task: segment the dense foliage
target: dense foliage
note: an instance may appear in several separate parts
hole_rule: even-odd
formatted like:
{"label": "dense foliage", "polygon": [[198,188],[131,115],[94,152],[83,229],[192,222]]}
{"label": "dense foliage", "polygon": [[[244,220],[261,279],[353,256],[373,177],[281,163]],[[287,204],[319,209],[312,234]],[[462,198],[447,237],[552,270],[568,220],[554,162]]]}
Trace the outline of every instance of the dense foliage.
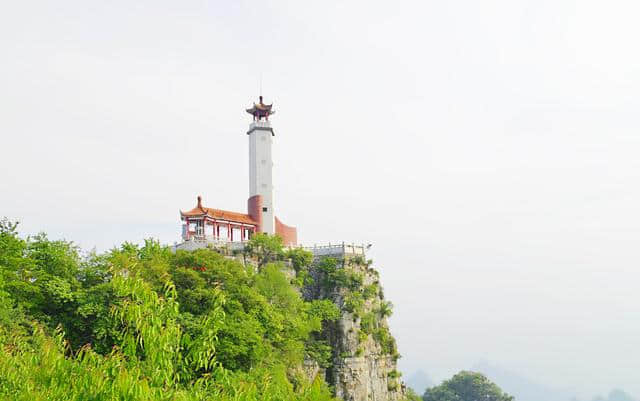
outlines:
{"label": "dense foliage", "polygon": [[427,389],[423,396],[423,401],[476,401],[480,400],[487,401],[514,401],[513,397],[505,393],[496,385],[483,375],[479,373],[466,371],[462,371],[440,385]]}
{"label": "dense foliage", "polygon": [[[319,335],[324,323],[339,318],[337,307],[328,300],[305,302],[292,283],[299,283],[299,277],[289,278],[282,272],[283,260],[289,260],[296,271],[303,271],[311,261],[310,255],[300,250],[285,252],[277,237],[255,236],[247,254],[235,256],[207,249],[174,253],[150,239],[142,247],[127,243],[104,254],[83,254],[70,242],[49,240],[44,233],[24,239],[17,235],[16,224],[5,220],[0,221],[0,388],[0,399],[39,400],[332,400],[329,387],[320,378],[311,383],[301,368],[304,358],[316,359],[321,366],[331,354]],[[243,263],[248,257],[258,263]]]}

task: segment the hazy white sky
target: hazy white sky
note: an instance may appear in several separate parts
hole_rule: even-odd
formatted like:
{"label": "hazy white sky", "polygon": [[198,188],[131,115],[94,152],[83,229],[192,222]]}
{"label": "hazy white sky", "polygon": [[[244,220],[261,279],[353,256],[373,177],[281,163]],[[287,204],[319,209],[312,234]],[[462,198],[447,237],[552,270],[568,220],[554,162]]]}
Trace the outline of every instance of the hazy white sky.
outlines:
{"label": "hazy white sky", "polygon": [[153,236],[171,243],[179,238],[178,209],[192,208],[199,193],[207,206],[244,211],[248,194],[247,106],[256,98],[261,75],[265,100],[275,102],[276,210],[285,223],[299,226],[300,239],[308,244],[336,241],[370,242],[389,298],[397,305],[391,327],[398,340],[406,374],[419,367],[440,379],[483,358],[553,386],[574,388],[583,396],[620,386],[640,397],[640,295],[639,291],[640,179],[640,68],[638,3],[631,1],[524,0],[385,2],[54,1],[24,1],[4,3],[0,13],[0,214],[21,220],[24,232],[43,231],[103,250],[119,242]]}

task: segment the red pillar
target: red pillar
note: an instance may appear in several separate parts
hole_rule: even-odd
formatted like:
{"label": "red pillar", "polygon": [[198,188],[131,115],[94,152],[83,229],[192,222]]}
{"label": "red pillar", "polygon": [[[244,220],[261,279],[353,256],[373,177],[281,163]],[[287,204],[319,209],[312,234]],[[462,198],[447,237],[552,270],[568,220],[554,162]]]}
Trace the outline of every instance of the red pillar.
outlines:
{"label": "red pillar", "polygon": [[231,224],[229,222],[227,225],[227,240],[231,241],[231,242],[233,241],[232,234]]}

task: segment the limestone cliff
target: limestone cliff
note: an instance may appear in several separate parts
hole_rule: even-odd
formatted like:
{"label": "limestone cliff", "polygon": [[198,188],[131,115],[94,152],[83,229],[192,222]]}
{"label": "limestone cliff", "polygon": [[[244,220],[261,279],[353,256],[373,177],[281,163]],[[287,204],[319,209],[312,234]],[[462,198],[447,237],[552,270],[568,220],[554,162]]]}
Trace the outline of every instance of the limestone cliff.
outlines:
{"label": "limestone cliff", "polygon": [[327,325],[323,331],[323,335],[332,349],[332,358],[326,367],[322,369],[310,363],[308,367],[312,374],[325,374],[325,380],[335,389],[336,395],[346,401],[396,401],[404,398],[404,386],[401,382],[397,368],[398,354],[394,338],[390,335],[387,318],[391,313],[391,303],[385,300],[377,271],[370,266],[372,262],[364,260],[364,255],[355,255],[344,254],[318,257],[314,257],[314,262],[307,272],[309,278],[303,288],[303,296],[307,299],[330,299],[341,309],[341,319]]}

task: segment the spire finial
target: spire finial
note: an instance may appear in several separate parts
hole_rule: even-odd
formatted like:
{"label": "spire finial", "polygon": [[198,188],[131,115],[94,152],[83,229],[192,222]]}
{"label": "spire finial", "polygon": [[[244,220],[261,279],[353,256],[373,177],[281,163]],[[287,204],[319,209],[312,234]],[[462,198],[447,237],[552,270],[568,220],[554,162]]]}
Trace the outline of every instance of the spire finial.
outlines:
{"label": "spire finial", "polygon": [[263,96],[261,95],[260,94],[259,99],[260,104],[263,104]]}
{"label": "spire finial", "polygon": [[197,206],[198,208],[202,208],[202,203],[201,205],[202,198],[199,194],[197,197]]}

